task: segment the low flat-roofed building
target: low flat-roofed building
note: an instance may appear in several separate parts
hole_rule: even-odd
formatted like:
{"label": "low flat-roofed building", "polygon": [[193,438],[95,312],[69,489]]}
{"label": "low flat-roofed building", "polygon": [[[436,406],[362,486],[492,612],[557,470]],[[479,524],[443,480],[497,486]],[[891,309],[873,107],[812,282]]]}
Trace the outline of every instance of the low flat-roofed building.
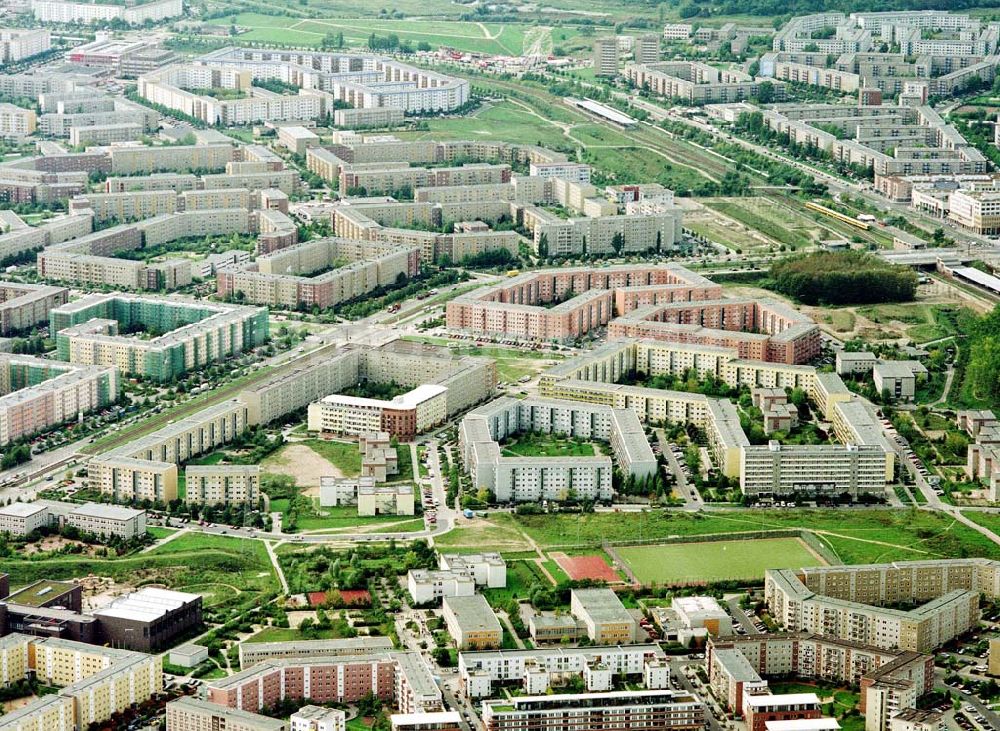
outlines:
{"label": "low flat-roofed building", "polygon": [[743,699],[743,713],[748,731],[765,731],[767,723],[774,721],[814,719],[822,717],[822,710],[818,696],[814,693],[776,694],[746,694]]}
{"label": "low flat-roofed building", "polygon": [[171,665],[187,668],[193,668],[208,658],[208,649],[204,646],[191,643],[188,643],[172,649],[169,654],[169,661]]}
{"label": "low flat-roofed building", "polygon": [[49,509],[35,503],[29,503],[15,502],[0,508],[0,533],[7,533],[14,537],[23,537],[41,528],[49,526]]}
{"label": "low flat-roofed building", "polygon": [[439,567],[443,570],[459,570],[469,572],[473,575],[477,586],[481,586],[489,588],[506,588],[506,563],[499,552],[488,552],[486,553],[462,554],[441,553],[439,557]]}
{"label": "low flat-roofed building", "polygon": [[202,624],[202,597],[199,595],[151,587],[146,587],[116,600],[107,606],[96,610],[92,613],[99,621],[102,634],[108,643],[114,646],[150,652],[162,649],[177,637]]}
{"label": "low flat-roofed building", "polygon": [[463,570],[410,570],[407,575],[407,586],[413,603],[419,605],[430,603],[449,596],[470,596],[474,594],[476,583],[472,574]]}
{"label": "low flat-roofed building", "polygon": [[290,716],[291,731],[344,731],[346,715],[343,710],[313,705],[307,705],[302,707]]}
{"label": "low flat-roofed building", "polygon": [[14,592],[3,599],[8,602],[26,607],[46,608],[51,607],[57,607],[79,612],[82,606],[82,588],[74,583],[43,579],[37,581]]}
{"label": "low flat-roofed building", "polygon": [[906,708],[900,711],[889,720],[889,731],[944,731],[947,727],[943,712],[931,709]]}
{"label": "low flat-roofed building", "polygon": [[873,352],[865,351],[858,352],[841,350],[836,353],[836,371],[838,375],[845,375],[870,372],[874,368],[877,361],[877,357]]}
{"label": "low flat-roofed building", "polygon": [[288,731],[289,725],[284,721],[217,704],[191,697],[183,697],[166,704],[166,722],[168,731],[240,731]]}
{"label": "low flat-roofed building", "polygon": [[461,714],[455,711],[440,711],[434,712],[407,714],[391,714],[390,719],[392,731],[459,731],[462,725]]}
{"label": "low flat-roofed building", "polygon": [[838,731],[841,727],[838,721],[833,718],[818,718],[814,719],[788,720],[782,720],[768,721],[765,725],[765,731]]}
{"label": "low flat-roofed building", "polygon": [[881,394],[888,394],[891,398],[908,401],[914,398],[918,376],[926,376],[928,371],[925,366],[918,361],[884,361],[876,364],[873,369],[873,378],[876,391]]}
{"label": "low flat-roofed building", "polygon": [[105,538],[113,536],[128,540],[146,533],[146,511],[122,506],[90,502],[72,510],[68,515],[67,523],[83,532],[98,535]]}
{"label": "low flat-roofed building", "polygon": [[671,607],[678,616],[682,624],[688,629],[695,629],[704,628],[710,633],[716,636],[723,636],[732,634],[732,617],[719,604],[713,597],[705,596],[693,596],[691,597],[676,597],[672,600]]}
{"label": "low flat-roofed building", "polygon": [[618,597],[610,588],[592,588],[590,589],[572,589],[571,594],[571,613],[586,625],[588,638],[596,644],[630,644],[636,641],[637,623]]}
{"label": "low flat-roofed building", "polygon": [[503,629],[496,615],[484,597],[480,593],[470,596],[444,597],[442,604],[443,614],[449,633],[460,650],[473,649],[477,650],[500,648],[502,641]]}

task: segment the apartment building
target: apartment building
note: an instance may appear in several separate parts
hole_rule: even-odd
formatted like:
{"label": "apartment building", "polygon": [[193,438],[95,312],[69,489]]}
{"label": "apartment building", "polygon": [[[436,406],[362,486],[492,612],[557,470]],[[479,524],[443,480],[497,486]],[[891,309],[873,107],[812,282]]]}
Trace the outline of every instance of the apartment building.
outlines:
{"label": "apartment building", "polygon": [[442,601],[442,614],[448,631],[459,650],[474,650],[497,649],[501,646],[503,630],[494,612],[484,597],[480,593],[469,596],[454,596],[444,597]]}
{"label": "apartment building", "polygon": [[68,301],[68,289],[45,285],[24,284],[12,282],[1,282],[0,287],[0,334],[5,336],[32,328],[48,321],[48,314],[54,308],[64,304]]}
{"label": "apartment building", "polygon": [[[878,731],[889,731],[889,717],[908,708],[915,708],[919,699],[934,689],[934,669],[932,656],[898,649],[884,649],[828,636],[797,633],[711,639],[705,652],[709,675],[722,684],[713,684],[713,692],[721,699],[729,698],[734,688],[721,681],[730,672],[717,666],[739,661],[736,656],[742,657],[745,664],[739,674],[746,678],[748,692],[743,697],[742,709],[748,724],[755,723],[755,712],[759,709],[758,719],[776,704],[780,710],[782,696],[771,696],[765,677],[785,678],[790,676],[860,686],[860,711],[866,718],[866,727]],[[808,703],[786,705],[808,707]]]}
{"label": "apartment building", "polygon": [[244,302],[293,308],[298,306],[328,308],[348,300],[363,296],[377,288],[390,286],[403,277],[415,276],[419,266],[419,251],[413,247],[364,242],[335,237],[317,239],[287,247],[259,256],[255,262],[220,269],[217,280],[217,291],[221,296],[230,297],[240,293]]}
{"label": "apartment building", "polygon": [[[77,364],[116,366],[122,373],[163,381],[209,363],[224,359],[264,343],[268,337],[267,310],[260,308],[118,294],[93,294],[54,309],[50,312],[50,330],[57,344],[57,355],[62,360]],[[163,334],[144,340],[118,335],[119,328],[147,330]]]}
{"label": "apartment building", "polygon": [[7,103],[1,103],[0,108],[0,138],[18,140],[34,133],[37,125],[36,113],[32,110],[20,107]]}
{"label": "apartment building", "polygon": [[174,172],[183,173],[196,170],[213,171],[223,171],[228,163],[234,160],[237,149],[234,144],[224,143],[214,144],[153,146],[133,146],[113,147],[109,152],[111,163],[111,172],[115,175],[148,175],[160,172]]}
{"label": "apartment building", "polygon": [[0,32],[0,61],[4,64],[16,63],[23,60],[49,51],[51,47],[51,32],[47,29],[36,29],[2,28]]}
{"label": "apartment building", "polygon": [[618,43],[615,37],[602,37],[594,39],[593,63],[594,73],[597,76],[606,76],[613,77],[618,75],[619,65],[619,58]]}
{"label": "apartment building", "polygon": [[154,0],[129,6],[121,5],[77,2],[62,0],[30,0],[30,6],[36,20],[43,23],[71,24],[76,23],[90,24],[107,22],[118,19],[130,25],[142,25],[147,22],[157,22],[183,14],[183,0]]}
{"label": "apartment building", "polygon": [[744,696],[742,711],[748,731],[772,731],[774,722],[808,720],[814,720],[822,717],[822,709],[818,696],[814,693],[768,694],[752,694]]}
{"label": "apartment building", "polygon": [[122,123],[71,127],[69,131],[69,143],[75,147],[98,145],[107,145],[138,140],[143,136],[145,130],[143,125],[130,122]]}
{"label": "apartment building", "polygon": [[[799,573],[791,571],[768,571],[765,578],[765,595],[775,617],[789,631],[817,632],[874,646],[928,652],[975,626],[979,619],[979,591],[991,596],[998,594],[995,568],[990,561],[972,559],[906,562],[846,568],[835,567],[843,570],[804,569]],[[923,603],[915,609],[907,611],[885,608],[881,605],[903,601]]]}
{"label": "apartment building", "polygon": [[694,731],[704,726],[704,707],[696,696],[669,690],[640,690],[604,693],[562,694],[544,696],[519,696],[505,701],[484,701],[482,707],[482,720],[487,731],[513,731],[526,725],[545,731],[563,728],[570,723],[583,731],[598,731],[612,724],[637,731],[651,731],[665,729],[686,729]]}
{"label": "apartment building", "polygon": [[36,731],[40,729],[64,731],[109,721],[112,717],[133,705],[144,703],[162,690],[163,682],[160,658],[125,650],[97,646],[51,637],[41,638],[20,634],[12,634],[0,639],[0,651],[10,681],[26,679],[30,675],[47,685],[60,687],[55,693],[34,700],[3,717],[3,728],[13,730]]}
{"label": "apartment building", "polygon": [[659,35],[654,33],[649,33],[636,36],[634,45],[633,54],[635,63],[642,64],[649,64],[658,62],[660,59],[660,44],[661,40]]}
{"label": "apartment building", "polygon": [[282,720],[222,706],[192,697],[182,697],[166,704],[166,717],[167,731],[218,731],[222,729],[229,731],[289,731],[289,724]]}
{"label": "apartment building", "polygon": [[120,395],[121,384],[118,372],[113,367],[64,364],[34,357],[0,354],[0,444],[6,444],[79,418],[82,414],[102,408],[117,401]]}
{"label": "apartment building", "polygon": [[363,475],[357,477],[341,478],[323,475],[320,479],[320,507],[333,507],[345,505],[355,505],[359,516],[392,515],[415,515],[415,509],[413,485],[408,483],[376,484],[375,477]]}
{"label": "apartment building", "polygon": [[912,401],[915,396],[917,383],[927,376],[928,370],[920,361],[908,360],[904,361],[884,361],[875,365],[872,372],[874,385],[877,392],[881,394],[886,394],[894,399],[904,401]]}
{"label": "apartment building", "polygon": [[290,642],[241,642],[239,648],[241,668],[246,669],[263,662],[275,660],[312,659],[323,658],[350,657],[362,655],[369,652],[388,651],[393,649],[391,638],[375,636],[326,640],[306,640]]}
{"label": "apartment building", "polygon": [[388,651],[373,651],[365,654],[330,658],[307,658],[264,661],[225,678],[209,681],[206,686],[206,700],[221,706],[253,712],[282,701],[309,699],[315,703],[354,703],[369,694],[395,706],[402,713],[430,712],[442,710],[441,693],[424,659],[415,653]]}
{"label": "apartment building", "polygon": [[335,110],[333,114],[333,122],[335,127],[349,129],[384,128],[398,127],[403,124],[404,118],[404,111],[400,108],[386,107],[364,108],[341,109]]}
{"label": "apartment building", "polygon": [[291,731],[345,731],[345,711],[338,709],[328,708],[312,705],[303,706],[290,717]]}
{"label": "apartment building", "polygon": [[[700,62],[669,61],[650,63],[637,63],[625,65],[624,76],[637,87],[646,89],[656,95],[677,99],[690,104],[728,103],[742,101],[758,95],[762,84],[769,80],[752,77],[741,71],[716,68]],[[780,83],[772,83],[772,89],[775,99],[779,100],[784,97],[784,86]]]}
{"label": "apartment building", "polygon": [[85,533],[97,535],[105,538],[113,536],[128,540],[144,535],[146,531],[146,510],[89,502],[70,511],[67,517],[67,524]]}
{"label": "apartment building", "polygon": [[886,484],[886,449],[880,445],[783,445],[773,439],[765,445],[749,445],[742,448],[740,468],[740,487],[743,494],[759,498],[769,498],[803,494],[815,496],[837,496],[846,494],[854,498],[869,495],[882,495]]}
{"label": "apartment building", "polygon": [[666,656],[657,644],[635,644],[629,645],[545,648],[525,650],[502,650],[459,653],[459,676],[463,693],[472,700],[499,695],[503,686],[519,686],[526,690],[545,692],[554,679],[563,678],[569,674],[582,676],[588,668],[600,668],[615,675],[641,680],[647,689],[663,689],[669,685],[669,666],[664,667]]}
{"label": "apartment building", "polygon": [[89,464],[88,479],[92,488],[112,497],[117,501],[151,500],[156,502],[167,503],[177,498],[177,465],[232,441],[246,430],[249,424],[247,406],[242,402],[235,399],[208,407],[131,443],[93,458]]}
{"label": "apartment building", "polygon": [[433,384],[422,384],[411,391],[389,400],[384,400],[335,394],[326,397],[309,405],[307,425],[309,430],[326,434],[354,435],[383,431],[400,438],[407,439],[443,423],[447,416],[447,388]]}
{"label": "apartment building", "polygon": [[220,465],[191,465],[185,468],[186,503],[191,504],[220,505],[243,505],[256,507],[260,500],[260,465]]}
{"label": "apartment building", "polygon": [[503,283],[454,298],[446,306],[446,321],[449,328],[473,333],[500,334],[520,339],[565,341],[583,335],[591,330],[608,324],[612,318],[614,297],[619,289],[634,287],[663,287],[672,297],[695,296],[704,286],[715,286],[705,278],[678,266],[654,266],[636,267],[619,265],[603,268],[566,268],[525,273]]}
{"label": "apartment building", "polygon": [[575,437],[607,441],[623,474],[643,479],[655,469],[656,461],[637,416],[630,410],[587,405],[576,402],[536,399],[521,400],[501,398],[471,411],[460,425],[460,442],[464,465],[477,485],[489,489],[499,502],[550,500],[563,500],[570,490],[583,499],[610,500],[612,494],[609,479],[610,459],[606,457],[582,457],[575,460],[561,457],[518,457],[502,455],[498,442],[522,431],[564,434]]}
{"label": "apartment building", "polygon": [[596,588],[594,589],[572,589],[571,594],[570,610],[572,615],[583,622],[586,628],[588,638],[595,644],[632,644],[636,642],[637,630],[637,623],[618,597],[611,589]]}

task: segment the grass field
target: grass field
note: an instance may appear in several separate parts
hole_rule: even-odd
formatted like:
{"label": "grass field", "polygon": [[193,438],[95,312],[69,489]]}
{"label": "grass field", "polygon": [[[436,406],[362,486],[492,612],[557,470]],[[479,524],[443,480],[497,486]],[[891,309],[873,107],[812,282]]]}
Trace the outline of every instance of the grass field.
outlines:
{"label": "grass field", "polygon": [[915,510],[868,509],[850,510],[825,509],[767,510],[750,510],[692,514],[674,511],[660,511],[645,513],[550,514],[534,516],[491,515],[489,521],[476,520],[472,526],[462,525],[437,541],[456,546],[486,545],[492,538],[504,542],[503,550],[521,550],[528,542],[525,534],[544,548],[600,546],[602,541],[650,540],[658,537],[730,534],[739,532],[793,529],[811,531],[832,555],[845,564],[872,563],[884,561],[980,556],[1000,559],[1000,548],[974,530],[941,513]]}
{"label": "grass field", "polygon": [[307,638],[301,631],[295,628],[266,627],[244,641],[251,643],[300,641],[306,639],[339,639],[344,636],[334,628],[320,630],[316,629],[311,630]]}
{"label": "grass field", "polygon": [[[468,346],[451,349],[455,354],[462,355],[484,356],[493,359],[496,363],[499,380],[512,384],[524,376],[532,377],[538,374],[553,362],[561,360],[562,356],[546,352],[527,351],[510,348],[485,346]],[[448,345],[452,342],[445,339],[425,336],[403,336],[402,339],[417,342],[423,342],[440,345]]]}
{"label": "grass field", "polygon": [[601,452],[592,444],[545,434],[522,434],[502,445],[503,453],[512,456],[538,457],[557,456],[577,456],[590,457]]}
{"label": "grass field", "polygon": [[333,441],[317,440],[307,440],[302,443],[333,464],[346,476],[355,476],[361,473],[361,455],[356,443],[345,443]]}
{"label": "grass field", "polygon": [[726,580],[758,580],[763,578],[765,568],[793,568],[820,564],[816,554],[809,550],[802,540],[795,538],[774,538],[776,539],[721,541],[618,547],[617,552],[643,584],[674,584],[707,583]]}
{"label": "grass field", "polygon": [[343,34],[345,47],[359,47],[366,45],[371,34],[383,37],[395,35],[414,46],[425,41],[434,49],[444,46],[463,51],[515,55],[528,51],[550,54],[555,44],[578,44],[584,41],[577,28],[553,28],[520,24],[503,24],[450,20],[327,17],[321,18],[283,17],[251,13],[242,13],[208,21],[218,25],[235,25],[249,30],[236,36],[238,41],[255,41],[281,45],[319,46],[328,34]]}

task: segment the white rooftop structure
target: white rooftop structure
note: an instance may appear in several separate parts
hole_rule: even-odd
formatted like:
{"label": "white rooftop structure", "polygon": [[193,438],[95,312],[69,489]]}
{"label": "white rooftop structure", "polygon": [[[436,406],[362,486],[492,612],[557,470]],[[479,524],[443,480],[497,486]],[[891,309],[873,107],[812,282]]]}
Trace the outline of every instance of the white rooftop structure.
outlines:
{"label": "white rooftop structure", "polygon": [[837,731],[841,728],[839,722],[833,718],[819,718],[815,719],[805,719],[774,721],[766,721],[765,724],[766,731]]}
{"label": "white rooftop structure", "polygon": [[94,611],[94,615],[141,621],[151,621],[200,598],[199,595],[151,587],[147,587],[113,601],[110,605]]}
{"label": "white rooftop structure", "polygon": [[336,394],[325,397],[322,401],[352,406],[382,408],[388,405],[397,408],[409,409],[414,408],[418,405],[447,392],[447,387],[434,384],[422,384],[407,392],[397,396],[390,400],[384,400]]}
{"label": "white rooftop structure", "polygon": [[789,694],[778,694],[746,695],[744,698],[744,707],[749,708],[764,708],[776,705],[796,705],[819,704],[819,699],[817,694],[813,693],[791,693]]}
{"label": "white rooftop structure", "polygon": [[0,507],[0,515],[7,515],[19,517],[29,517],[47,509],[46,506],[33,503],[28,503],[16,502],[6,506]]}

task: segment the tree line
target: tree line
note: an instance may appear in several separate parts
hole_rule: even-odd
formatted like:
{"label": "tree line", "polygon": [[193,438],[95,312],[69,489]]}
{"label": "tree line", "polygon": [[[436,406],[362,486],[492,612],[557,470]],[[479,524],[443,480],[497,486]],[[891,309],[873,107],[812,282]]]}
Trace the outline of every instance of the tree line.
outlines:
{"label": "tree line", "polygon": [[917,276],[912,270],[887,263],[875,256],[862,251],[829,252],[821,251],[776,262],[770,269],[770,288],[806,304],[814,305],[818,304],[837,305],[909,301],[914,299],[917,286]]}

